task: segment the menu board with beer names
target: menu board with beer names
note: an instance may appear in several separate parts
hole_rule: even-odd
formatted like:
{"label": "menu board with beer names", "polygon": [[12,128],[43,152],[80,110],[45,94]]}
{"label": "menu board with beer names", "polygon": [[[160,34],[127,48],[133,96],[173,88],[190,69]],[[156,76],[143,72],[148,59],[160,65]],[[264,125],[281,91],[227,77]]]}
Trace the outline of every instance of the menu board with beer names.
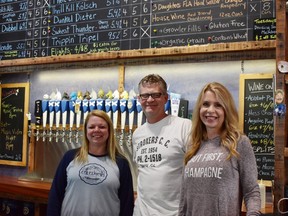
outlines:
{"label": "menu board with beer names", "polygon": [[274,138],[274,115],[273,117],[274,101],[273,97],[274,95],[273,78],[272,74],[240,74],[240,80],[239,99],[240,101],[239,106],[240,126],[251,141],[252,146],[255,154],[258,170],[258,179],[269,180],[274,180],[274,155],[275,151]]}
{"label": "menu board with beer names", "polygon": [[271,0],[264,1],[258,0],[172,0],[89,0],[85,1],[69,0],[0,0],[0,60],[22,58],[56,56],[138,49],[200,45],[199,44],[253,41],[253,20],[275,17],[275,1]]}
{"label": "menu board with beer names", "polygon": [[0,132],[0,164],[8,165],[21,166],[26,166],[27,156],[27,145],[28,127],[26,115],[28,113],[29,89],[29,83],[16,83],[14,84],[0,84],[0,99],[1,103],[0,112],[0,123],[1,127]]}

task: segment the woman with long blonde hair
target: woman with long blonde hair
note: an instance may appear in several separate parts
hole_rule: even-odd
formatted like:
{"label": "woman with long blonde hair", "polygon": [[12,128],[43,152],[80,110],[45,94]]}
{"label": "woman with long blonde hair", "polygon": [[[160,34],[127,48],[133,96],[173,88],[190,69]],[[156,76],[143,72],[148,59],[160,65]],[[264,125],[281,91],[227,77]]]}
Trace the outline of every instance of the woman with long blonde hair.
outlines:
{"label": "woman with long blonde hair", "polygon": [[256,215],[260,215],[260,204],[261,204],[259,187],[257,181],[257,168],[255,156],[250,141],[246,135],[242,134],[238,127],[238,115],[233,98],[229,91],[221,83],[213,82],[205,85],[199,95],[193,111],[192,122],[191,142],[188,147],[185,157],[185,166],[183,174],[181,193],[181,198],[179,212],[179,216],[239,216],[241,211],[241,205],[243,196],[247,211],[247,216]]}

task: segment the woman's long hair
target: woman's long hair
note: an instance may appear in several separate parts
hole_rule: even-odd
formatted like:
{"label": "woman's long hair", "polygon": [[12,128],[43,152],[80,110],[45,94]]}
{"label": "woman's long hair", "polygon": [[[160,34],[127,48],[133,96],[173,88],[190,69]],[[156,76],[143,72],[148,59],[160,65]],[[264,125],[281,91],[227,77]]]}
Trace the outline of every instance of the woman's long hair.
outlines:
{"label": "woman's long hair", "polygon": [[224,110],[224,121],[220,135],[221,145],[228,149],[230,153],[227,159],[229,159],[233,156],[238,157],[239,155],[236,150],[237,146],[237,142],[241,135],[238,125],[239,124],[238,117],[238,113],[232,96],[228,90],[221,84],[216,82],[212,82],[205,85],[199,95],[194,108],[192,118],[192,130],[190,138],[191,142],[188,146],[188,150],[185,156],[185,166],[191,158],[196,154],[200,147],[202,141],[208,139],[206,127],[203,123],[200,118],[200,109],[203,103],[203,99],[205,92],[210,91],[215,94],[217,99],[222,106]]}
{"label": "woman's long hair", "polygon": [[106,148],[109,157],[114,161],[116,161],[116,156],[125,157],[120,147],[116,142],[115,133],[113,126],[113,124],[109,116],[104,111],[100,110],[92,110],[87,116],[84,123],[83,128],[83,134],[84,140],[83,138],[83,143],[79,151],[76,155],[76,161],[81,163],[86,162],[87,162],[88,158],[89,146],[89,142],[87,138],[87,124],[89,120],[92,116],[97,116],[103,119],[107,122],[108,126],[109,133],[109,137],[107,141]]}

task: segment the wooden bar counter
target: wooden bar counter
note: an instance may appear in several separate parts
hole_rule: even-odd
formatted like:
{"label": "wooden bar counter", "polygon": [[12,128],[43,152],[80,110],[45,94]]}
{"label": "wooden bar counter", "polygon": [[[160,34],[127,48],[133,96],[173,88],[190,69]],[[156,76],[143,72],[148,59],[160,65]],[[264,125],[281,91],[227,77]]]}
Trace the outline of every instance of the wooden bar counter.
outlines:
{"label": "wooden bar counter", "polygon": [[0,198],[13,199],[13,200],[24,201],[34,203],[34,206],[35,216],[41,216],[46,215],[46,206],[51,185],[51,183],[50,182],[38,181],[20,180],[16,177],[2,176],[0,176]]}
{"label": "wooden bar counter", "polygon": [[[49,192],[51,187],[51,182],[40,181],[24,180],[20,180],[15,177],[4,176],[0,176],[0,198],[4,198],[16,200],[23,201],[31,202],[35,204],[35,216],[42,216],[46,215],[46,206],[48,199]],[[273,207],[272,203],[267,203],[265,209],[262,209],[262,213],[266,214],[269,213],[273,213]],[[246,215],[245,208],[241,215],[244,216]]]}

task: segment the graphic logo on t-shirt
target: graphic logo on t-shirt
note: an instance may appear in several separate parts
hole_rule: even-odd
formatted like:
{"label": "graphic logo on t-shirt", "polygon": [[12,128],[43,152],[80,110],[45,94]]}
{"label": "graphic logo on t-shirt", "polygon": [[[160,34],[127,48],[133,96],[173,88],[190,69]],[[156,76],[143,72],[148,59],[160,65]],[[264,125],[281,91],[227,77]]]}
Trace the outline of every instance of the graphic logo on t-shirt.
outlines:
{"label": "graphic logo on t-shirt", "polygon": [[102,166],[96,163],[92,163],[84,166],[80,169],[79,174],[80,179],[84,181],[84,182],[88,184],[95,185],[102,183],[107,177],[107,173],[106,169]]}
{"label": "graphic logo on t-shirt", "polygon": [[137,162],[138,166],[143,168],[146,167],[157,167],[157,166],[163,159],[163,153],[167,148],[168,150],[171,141],[170,140],[163,137],[154,136],[150,136],[143,139],[138,142],[136,146],[136,154],[135,161]]}

